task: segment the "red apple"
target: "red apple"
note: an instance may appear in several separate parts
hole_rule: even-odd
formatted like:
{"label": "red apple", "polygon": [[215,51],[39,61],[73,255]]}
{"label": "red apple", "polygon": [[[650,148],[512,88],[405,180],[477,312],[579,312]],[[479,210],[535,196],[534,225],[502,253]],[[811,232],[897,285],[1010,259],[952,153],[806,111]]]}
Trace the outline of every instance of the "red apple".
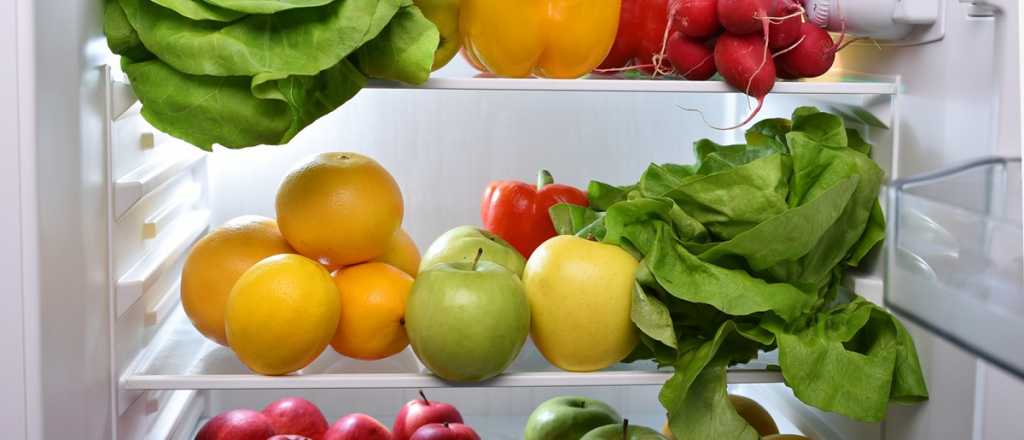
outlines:
{"label": "red apple", "polygon": [[312,440],[320,440],[328,427],[328,422],[318,407],[311,402],[300,397],[287,397],[274,401],[265,407],[261,412],[269,419],[276,433],[304,436]]}
{"label": "red apple", "polygon": [[353,413],[345,416],[339,419],[324,433],[323,440],[393,440],[392,435],[385,426],[375,419],[368,415],[360,413]]}
{"label": "red apple", "polygon": [[236,409],[219,414],[207,422],[198,433],[195,440],[266,440],[276,434],[268,418],[261,413],[246,409]]}
{"label": "red apple", "polygon": [[306,437],[299,435],[276,435],[267,439],[268,440],[313,440]]}
{"label": "red apple", "polygon": [[419,391],[421,398],[410,401],[403,406],[396,417],[392,432],[394,440],[409,440],[416,431],[422,426],[433,423],[462,423],[463,419],[460,413],[451,404],[428,400],[422,391]]}
{"label": "red apple", "polygon": [[460,423],[449,423],[434,423],[425,425],[416,430],[414,434],[410,437],[410,440],[481,440],[479,436],[473,429]]}

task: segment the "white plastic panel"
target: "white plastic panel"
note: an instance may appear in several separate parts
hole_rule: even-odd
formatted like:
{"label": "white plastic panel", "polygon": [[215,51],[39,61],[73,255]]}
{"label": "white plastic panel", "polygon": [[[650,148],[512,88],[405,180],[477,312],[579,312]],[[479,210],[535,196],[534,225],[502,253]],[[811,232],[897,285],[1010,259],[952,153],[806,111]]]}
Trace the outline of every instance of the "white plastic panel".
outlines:
{"label": "white plastic panel", "polygon": [[184,216],[176,222],[175,230],[154,249],[144,257],[116,282],[116,309],[118,316],[122,314],[162,277],[172,280],[176,278],[179,272],[171,270],[208,228],[210,215],[208,211],[197,211]]}
{"label": "white plastic panel", "polygon": [[155,158],[148,163],[117,179],[114,185],[114,214],[119,217],[138,202],[141,198],[152,192],[165,183],[186,172],[203,161],[206,155],[199,151],[190,149],[179,155],[167,155]]}

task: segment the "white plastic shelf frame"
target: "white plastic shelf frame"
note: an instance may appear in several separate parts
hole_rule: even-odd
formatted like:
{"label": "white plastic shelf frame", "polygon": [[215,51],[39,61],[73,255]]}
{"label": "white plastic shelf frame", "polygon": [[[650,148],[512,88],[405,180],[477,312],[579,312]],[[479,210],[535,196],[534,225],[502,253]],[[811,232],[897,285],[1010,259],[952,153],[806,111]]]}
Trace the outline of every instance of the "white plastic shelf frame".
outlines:
{"label": "white plastic shelf frame", "polygon": [[[121,380],[121,385],[128,390],[189,389],[342,389],[433,388],[459,386],[480,387],[611,386],[642,385],[660,385],[670,377],[670,372],[658,369],[651,363],[623,364],[604,371],[588,373],[572,373],[559,370],[545,361],[532,346],[527,345],[513,364],[506,372],[491,380],[479,383],[459,384],[444,381],[427,371],[409,349],[389,358],[377,361],[361,361],[340,356],[328,347],[321,356],[310,365],[294,374],[282,376],[264,376],[251,373],[230,350],[206,339],[193,328],[183,310],[178,307]],[[783,381],[780,373],[766,369],[764,363],[755,362],[730,371],[729,383],[775,383]]]}
{"label": "white plastic shelf frame", "polygon": [[[413,86],[393,81],[371,80],[367,88],[390,89],[396,88],[409,89],[502,91],[543,91],[560,92],[565,91],[588,92],[655,92],[678,93],[737,93],[736,89],[722,81],[692,81],[673,79],[636,79],[618,75],[591,75],[581,79],[502,78],[481,74],[474,76],[433,76],[422,84]],[[875,78],[834,74],[817,79],[796,81],[778,81],[772,91],[773,94],[854,95],[892,95],[897,93],[897,84]]]}

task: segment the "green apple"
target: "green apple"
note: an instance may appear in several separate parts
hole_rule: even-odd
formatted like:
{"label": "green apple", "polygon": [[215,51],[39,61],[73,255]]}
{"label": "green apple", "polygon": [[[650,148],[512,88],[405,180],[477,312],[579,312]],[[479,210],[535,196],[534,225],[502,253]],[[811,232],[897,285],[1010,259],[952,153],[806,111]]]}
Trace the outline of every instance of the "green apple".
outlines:
{"label": "green apple", "polygon": [[563,396],[550,399],[538,406],[531,414],[525,427],[524,440],[578,440],[585,434],[595,428],[609,424],[616,424],[621,422],[621,417],[613,408],[603,402],[585,397],[571,396]]}
{"label": "green apple", "polygon": [[412,348],[421,361],[438,376],[449,381],[462,382],[482,381],[500,374],[513,362],[524,344],[530,330],[530,311],[522,283],[517,275],[504,267],[489,261],[481,261],[481,254],[486,255],[485,251],[478,251],[476,258],[472,263],[442,263],[419,273],[411,289],[406,307],[405,326]]}
{"label": "green apple", "polygon": [[548,361],[562,369],[570,371],[595,371],[617,363],[630,353],[639,341],[639,336],[630,316],[635,273],[640,263],[630,254],[617,246],[592,241],[579,237],[563,235],[549,239],[533,252],[524,270],[523,279],[531,309],[531,336],[538,349]]}
{"label": "green apple", "polygon": [[460,0],[414,0],[414,4],[420,9],[424,16],[437,27],[440,35],[439,45],[435,51],[434,61],[432,69],[436,71],[448,63],[455,55],[461,47],[462,40],[459,28],[459,16]]}
{"label": "green apple", "polygon": [[612,424],[599,427],[592,430],[585,434],[580,440],[668,440],[662,434],[651,428],[640,426],[629,425],[627,420],[622,423]]}
{"label": "green apple", "polygon": [[482,261],[490,261],[506,268],[520,277],[526,262],[520,253],[502,238],[485,230],[472,226],[459,226],[444,233],[433,242],[425,252],[422,258],[419,271],[423,271],[441,263],[472,262],[479,249],[483,249]]}

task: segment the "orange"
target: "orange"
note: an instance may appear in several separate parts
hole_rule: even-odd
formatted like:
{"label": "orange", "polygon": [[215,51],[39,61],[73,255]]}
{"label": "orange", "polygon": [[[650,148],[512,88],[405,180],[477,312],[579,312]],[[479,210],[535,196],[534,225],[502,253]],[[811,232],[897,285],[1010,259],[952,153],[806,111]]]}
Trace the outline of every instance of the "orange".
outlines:
{"label": "orange", "polygon": [[222,345],[227,345],[224,320],[225,310],[229,294],[237,279],[247,270],[262,259],[274,255],[294,252],[279,232],[277,225],[273,219],[259,216],[242,216],[231,220],[208,234],[193,246],[184,264],[181,277],[181,299],[184,310],[197,330],[208,338]]}
{"label": "orange", "polygon": [[413,281],[412,277],[391,265],[377,262],[371,262],[344,268],[334,273],[333,278],[341,299],[341,315],[331,345],[338,353],[358,359],[369,360],[381,359],[402,351],[409,343],[404,324],[406,303]]}
{"label": "orange", "polygon": [[230,347],[244,364],[254,372],[267,375],[282,375],[296,371],[310,364],[324,351],[336,331],[340,313],[339,295],[328,272],[317,262],[296,254],[286,254],[269,257],[255,264],[238,279],[229,296],[226,312],[225,327]]}
{"label": "orange", "polygon": [[399,229],[396,233],[391,243],[385,253],[372,261],[387,263],[392,265],[415,278],[419,268],[421,258],[420,253],[415,243],[404,229]]}
{"label": "orange", "polygon": [[370,260],[384,254],[401,224],[403,215],[403,200],[399,187],[394,179],[382,166],[372,159],[355,153],[321,153],[302,164],[288,174],[279,188],[276,199],[276,210],[281,233],[298,252],[327,266],[343,266]]}

